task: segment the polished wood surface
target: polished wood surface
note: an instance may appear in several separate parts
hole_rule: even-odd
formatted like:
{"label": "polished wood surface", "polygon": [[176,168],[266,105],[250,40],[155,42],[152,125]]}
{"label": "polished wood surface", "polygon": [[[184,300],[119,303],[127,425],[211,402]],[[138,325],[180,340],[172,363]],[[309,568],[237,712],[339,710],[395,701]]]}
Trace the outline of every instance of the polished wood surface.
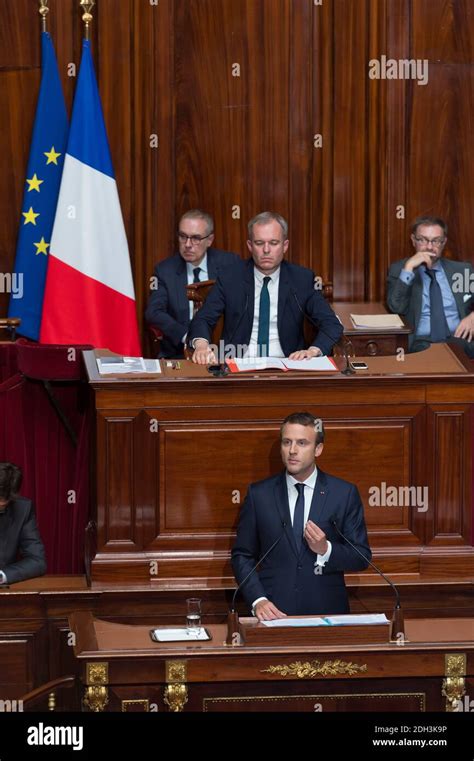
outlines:
{"label": "polished wood surface", "polygon": [[408,337],[412,330],[402,316],[403,327],[393,329],[355,328],[351,318],[350,314],[376,315],[387,314],[387,310],[383,302],[333,302],[332,307],[344,327],[344,334],[350,341],[356,357],[365,356],[395,355],[401,350],[408,351]]}
{"label": "polished wood surface", "polygon": [[[326,0],[319,6],[308,0],[161,0],[155,5],[139,0],[122,0],[117,14],[117,0],[103,0],[94,7],[92,31],[93,52],[130,248],[139,316],[142,320],[154,264],[176,249],[175,231],[178,215],[194,206],[205,207],[216,216],[216,245],[245,254],[246,221],[263,208],[274,208],[290,218],[290,260],[313,268],[318,275],[333,280],[336,300],[384,301],[386,271],[389,263],[410,253],[407,224],[418,213],[445,214],[450,224],[450,253],[462,260],[470,255],[470,193],[474,171],[469,114],[473,111],[472,62],[473,17],[465,0]],[[0,272],[12,270],[28,152],[40,73],[39,16],[30,0],[5,3],[0,34],[0,108],[5,115],[3,135],[7,159],[0,177],[0,202],[4,223],[0,254]],[[79,66],[82,30],[77,0],[51,3],[49,21],[67,101],[70,107],[77,77],[71,76],[70,63]],[[382,51],[388,58],[429,59],[429,86],[419,86],[412,80],[371,80],[368,75],[368,60],[380,57]],[[6,314],[8,294],[0,293],[0,314]]]}
{"label": "polished wood surface", "polygon": [[[452,675],[449,660],[457,657],[458,677],[468,691],[474,683],[474,619],[424,619],[406,623],[408,640],[403,643],[384,643],[320,644],[315,630],[313,643],[302,646],[297,641],[272,645],[270,635],[265,646],[226,645],[226,625],[206,625],[212,637],[210,641],[186,643],[153,643],[148,626],[124,626],[96,619],[89,612],[72,613],[68,620],[75,636],[74,651],[85,693],[101,672],[102,690],[108,701],[99,710],[119,710],[125,700],[142,702],[140,710],[208,711],[213,710],[272,710],[315,710],[315,704],[309,706],[308,697],[321,699],[324,710],[394,711],[448,710],[443,690],[448,675]],[[94,681],[89,676],[96,667]],[[279,709],[272,705],[278,699]]]}
{"label": "polished wood surface", "polygon": [[[358,484],[375,558],[388,573],[437,574],[473,579],[474,551],[472,544],[472,415],[474,388],[472,366],[462,352],[453,352],[445,345],[437,345],[423,353],[407,355],[402,363],[395,357],[366,357],[369,369],[349,378],[338,372],[320,377],[308,372],[248,374],[213,379],[206,368],[186,363],[151,380],[99,377],[94,352],[84,354],[95,399],[97,436],[97,553],[92,562],[92,580],[105,582],[127,578],[136,582],[181,580],[191,584],[223,579],[230,587],[233,579],[229,561],[239,510],[249,484],[281,470],[278,436],[280,421],[296,409],[307,409],[323,419],[327,432],[326,446],[318,464],[324,471]],[[381,497],[380,507],[369,503],[374,487],[383,489],[383,484],[397,489],[412,486],[426,487],[427,505],[398,506]],[[194,374],[187,378],[188,366]]]}
{"label": "polished wood surface", "polygon": [[[203,620],[206,625],[224,624],[232,599],[235,582],[221,578],[195,579],[192,588],[188,580],[162,579],[144,584],[135,583],[130,578],[108,583],[93,582],[89,588],[84,576],[45,576],[0,589],[0,691],[3,699],[18,699],[49,681],[79,672],[79,663],[72,650],[68,616],[74,612],[92,612],[94,616],[106,622],[140,625],[148,628],[167,625],[182,626],[185,620],[186,599],[191,594],[202,599]],[[399,586],[405,617],[413,625],[414,618],[443,617],[448,620],[454,617],[472,617],[473,580],[448,577],[446,568],[443,576],[425,576],[421,582],[417,575],[404,572],[390,575],[394,582]],[[346,576],[352,612],[385,612],[390,619],[394,601],[393,591],[379,576],[350,574]],[[239,613],[245,615],[245,606],[239,595],[237,602]]]}

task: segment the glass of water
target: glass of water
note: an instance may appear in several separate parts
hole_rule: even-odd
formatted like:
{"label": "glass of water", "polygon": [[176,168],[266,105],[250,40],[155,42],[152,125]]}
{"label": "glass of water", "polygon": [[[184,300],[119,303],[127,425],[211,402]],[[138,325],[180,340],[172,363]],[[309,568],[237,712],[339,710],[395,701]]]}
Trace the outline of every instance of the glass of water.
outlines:
{"label": "glass of water", "polygon": [[198,630],[201,626],[201,599],[197,598],[189,598],[186,600],[187,612],[187,629],[190,631],[194,631]]}

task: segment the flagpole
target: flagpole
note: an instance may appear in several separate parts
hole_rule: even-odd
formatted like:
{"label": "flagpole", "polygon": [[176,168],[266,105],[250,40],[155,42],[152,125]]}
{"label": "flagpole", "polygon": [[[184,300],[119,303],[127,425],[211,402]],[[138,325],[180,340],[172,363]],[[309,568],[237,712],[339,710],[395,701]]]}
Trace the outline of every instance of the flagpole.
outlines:
{"label": "flagpole", "polygon": [[83,14],[82,19],[85,25],[85,39],[88,40],[90,39],[90,24],[93,18],[90,12],[95,4],[95,0],[80,0],[80,5],[84,10]]}
{"label": "flagpole", "polygon": [[48,2],[50,0],[39,0],[39,6],[40,4],[39,13],[41,15],[42,27],[42,31],[47,33],[47,14],[49,13]]}

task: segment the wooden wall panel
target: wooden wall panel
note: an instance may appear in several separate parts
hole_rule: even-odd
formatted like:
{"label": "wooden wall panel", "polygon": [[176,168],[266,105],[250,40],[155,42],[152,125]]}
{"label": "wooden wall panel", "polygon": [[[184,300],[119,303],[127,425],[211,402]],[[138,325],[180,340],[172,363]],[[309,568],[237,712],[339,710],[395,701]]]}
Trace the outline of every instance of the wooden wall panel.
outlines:
{"label": "wooden wall panel", "polygon": [[0,70],[16,68],[18,69],[39,68],[41,50],[40,39],[37,32],[39,24],[35,25],[34,20],[40,17],[35,12],[34,5],[28,0],[15,0],[15,3],[7,2],[2,3],[2,22],[0,26]]}
{"label": "wooden wall panel", "polygon": [[332,266],[337,275],[335,279],[335,298],[343,300],[363,300],[365,293],[364,261],[367,246],[365,210],[367,202],[366,167],[367,131],[366,94],[369,80],[367,74],[367,52],[368,36],[367,17],[368,5],[365,0],[335,0],[334,31],[334,49],[335,57],[333,86],[334,90],[334,106],[332,127],[334,134],[334,149],[333,160],[334,186],[333,211],[336,223],[333,227]]}
{"label": "wooden wall panel", "polygon": [[413,23],[412,48],[413,55],[417,58],[427,58],[435,62],[449,63],[470,64],[474,63],[474,7],[471,0],[415,0],[412,4]]}
{"label": "wooden wall panel", "polygon": [[[290,258],[333,280],[336,300],[384,300],[386,270],[391,262],[409,253],[408,222],[415,214],[431,212],[446,215],[451,226],[450,256],[471,259],[470,222],[474,169],[471,147],[474,106],[474,8],[469,0],[325,0],[320,6],[309,0],[162,0],[156,5],[138,0],[103,0],[94,7],[93,50],[130,248],[140,320],[148,297],[148,281],[155,263],[174,251],[177,217],[196,204],[216,214],[216,244],[245,254],[247,218],[265,208],[273,208],[290,217]],[[4,221],[0,243],[0,271],[12,269],[25,170],[40,71],[39,23],[33,2],[6,3],[0,35],[0,92],[5,150],[0,183],[0,210]],[[82,28],[78,0],[51,0],[49,22],[69,107],[76,80],[68,75],[67,64],[80,62]],[[368,61],[383,55],[394,58],[428,58],[429,81],[425,87],[405,80],[369,80]],[[6,311],[7,297],[0,293],[0,314]],[[322,148],[313,147],[314,134],[322,135]],[[240,77],[232,76],[232,64],[240,64]],[[231,217],[234,206],[240,207],[240,219]]]}
{"label": "wooden wall panel", "polygon": [[439,213],[449,219],[449,249],[454,258],[473,260],[473,245],[470,227],[468,221],[472,213],[472,203],[474,187],[474,162],[469,160],[469,143],[474,130],[474,67],[450,64],[434,64],[429,67],[429,84],[423,87],[415,86],[408,130],[410,149],[410,159],[408,179],[409,193],[409,218],[421,212],[426,213]]}

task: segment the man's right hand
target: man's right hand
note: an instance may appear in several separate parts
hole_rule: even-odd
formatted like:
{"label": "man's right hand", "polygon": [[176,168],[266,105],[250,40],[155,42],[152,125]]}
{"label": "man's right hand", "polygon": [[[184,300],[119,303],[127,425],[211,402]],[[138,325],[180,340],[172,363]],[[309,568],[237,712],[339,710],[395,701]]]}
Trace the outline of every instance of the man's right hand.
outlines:
{"label": "man's right hand", "polygon": [[209,343],[203,339],[197,339],[194,346],[194,352],[192,356],[192,361],[197,364],[203,365],[212,364],[216,364],[217,362],[214,352],[210,348]]}
{"label": "man's right hand", "polygon": [[287,617],[285,613],[281,612],[276,606],[267,599],[263,599],[258,602],[255,606],[254,612],[259,621],[267,620],[271,620],[283,618]]}
{"label": "man's right hand", "polygon": [[425,264],[430,270],[434,261],[434,260],[438,258],[436,254],[432,252],[426,251],[419,251],[408,259],[404,266],[405,271],[413,272],[416,268],[423,264]]}

